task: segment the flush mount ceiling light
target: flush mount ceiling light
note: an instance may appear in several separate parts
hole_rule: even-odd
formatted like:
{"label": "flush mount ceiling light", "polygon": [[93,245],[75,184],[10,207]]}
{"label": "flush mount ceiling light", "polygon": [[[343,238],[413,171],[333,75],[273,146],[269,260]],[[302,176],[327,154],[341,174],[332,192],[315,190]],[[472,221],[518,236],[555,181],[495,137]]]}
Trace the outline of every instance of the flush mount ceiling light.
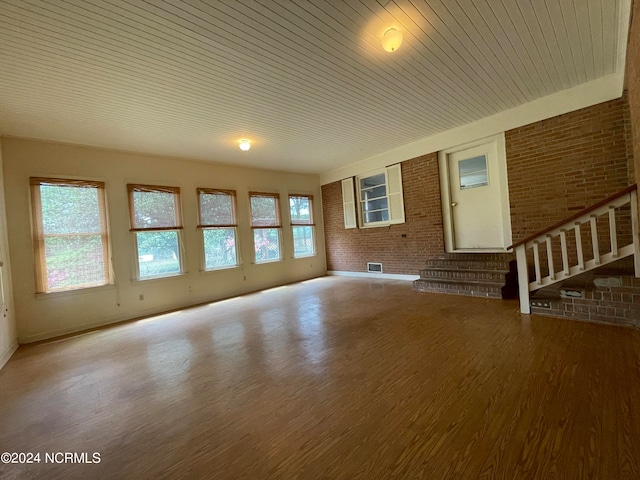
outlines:
{"label": "flush mount ceiling light", "polygon": [[241,140],[239,144],[239,148],[243,151],[247,151],[250,149],[251,145],[249,141],[250,140]]}
{"label": "flush mount ceiling light", "polygon": [[382,45],[385,51],[390,52],[394,52],[399,48],[402,43],[403,38],[402,33],[398,30],[394,28],[390,28],[386,30],[383,36]]}

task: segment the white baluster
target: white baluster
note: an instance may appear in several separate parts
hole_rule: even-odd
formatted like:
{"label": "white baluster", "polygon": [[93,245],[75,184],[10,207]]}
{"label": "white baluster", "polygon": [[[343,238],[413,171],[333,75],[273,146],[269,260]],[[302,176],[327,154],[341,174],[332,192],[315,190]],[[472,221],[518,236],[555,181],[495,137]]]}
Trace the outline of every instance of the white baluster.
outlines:
{"label": "white baluster", "polygon": [[591,231],[593,251],[594,262],[597,266],[601,263],[600,261],[599,244],[598,240],[597,223],[597,219],[596,215],[591,215],[590,218]]}
{"label": "white baluster", "polygon": [[578,265],[580,271],[584,271],[585,268],[584,263],[584,256],[582,243],[581,232],[581,226],[580,222],[575,222],[575,239],[577,251]]}
{"label": "white baluster", "polygon": [[536,279],[536,283],[541,286],[541,273],[540,266],[539,251],[538,242],[534,241],[533,245],[534,259],[534,263]]}
{"label": "white baluster", "polygon": [[618,257],[618,253],[617,234],[616,229],[615,210],[615,206],[609,206],[609,228],[610,238],[611,252],[613,257],[616,258]]}
{"label": "white baluster", "polygon": [[551,235],[547,234],[546,237],[546,243],[547,255],[549,275],[550,280],[555,280],[555,273],[553,261],[553,255],[551,241]]}
{"label": "white baluster", "polygon": [[522,245],[516,247],[516,255],[518,276],[519,288],[520,309],[521,313],[530,314],[529,282],[528,275],[528,268],[526,254],[526,245]]}
{"label": "white baluster", "polygon": [[561,250],[562,254],[563,270],[563,274],[565,277],[569,276],[569,270],[568,253],[566,237],[566,232],[563,228],[560,232]]}

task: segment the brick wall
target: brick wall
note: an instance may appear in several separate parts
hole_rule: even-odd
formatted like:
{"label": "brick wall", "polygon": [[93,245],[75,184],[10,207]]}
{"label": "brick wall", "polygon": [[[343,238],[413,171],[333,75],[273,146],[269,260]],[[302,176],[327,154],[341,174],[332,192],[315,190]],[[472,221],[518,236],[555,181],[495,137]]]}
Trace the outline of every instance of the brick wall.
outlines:
{"label": "brick wall", "polygon": [[628,162],[628,179],[630,184],[638,183],[635,176],[635,171],[636,171],[634,159],[636,157],[634,154],[634,140],[633,135],[634,135],[632,122],[629,96],[629,92],[625,90],[623,97],[624,103],[624,113],[625,136],[626,150]]}
{"label": "brick wall", "polygon": [[640,327],[640,279],[629,276],[616,277],[620,280],[620,285],[602,286],[592,286],[584,292],[585,298],[563,298],[550,300],[549,308],[532,307],[532,313],[544,315],[618,324]]}
{"label": "brick wall", "polygon": [[435,153],[402,162],[402,173],[406,223],[387,227],[363,229],[345,229],[342,202],[341,185],[339,181],[322,186],[323,211],[327,253],[327,270],[362,272],[366,271],[367,262],[382,262],[384,273],[417,275],[427,258],[444,251],[437,157]]}
{"label": "brick wall", "polygon": [[640,184],[640,0],[634,0],[632,10],[632,19],[630,29],[626,63],[626,84],[628,89],[634,153],[635,163],[635,183]]}
{"label": "brick wall", "polygon": [[512,239],[516,242],[549,226],[625,188],[630,184],[626,142],[628,115],[625,115],[626,102],[624,97],[619,99],[603,103],[538,122],[506,132],[506,147],[512,229]]}
{"label": "brick wall", "polygon": [[[619,191],[634,182],[632,149],[627,147],[632,131],[627,97],[624,97],[505,132],[513,241],[517,241],[555,223]],[[433,153],[401,163],[402,168],[406,223],[383,228],[344,230],[340,181],[322,186],[324,216],[328,270],[364,272],[367,262],[383,262],[384,273],[417,274],[428,259],[436,257],[444,252],[437,154]],[[622,229],[630,219],[623,212],[619,222]],[[608,247],[608,237],[601,240],[601,252],[605,252]],[[588,250],[591,241],[586,237],[583,242]],[[556,265],[562,264],[556,257]],[[559,244],[554,250],[559,252]]]}

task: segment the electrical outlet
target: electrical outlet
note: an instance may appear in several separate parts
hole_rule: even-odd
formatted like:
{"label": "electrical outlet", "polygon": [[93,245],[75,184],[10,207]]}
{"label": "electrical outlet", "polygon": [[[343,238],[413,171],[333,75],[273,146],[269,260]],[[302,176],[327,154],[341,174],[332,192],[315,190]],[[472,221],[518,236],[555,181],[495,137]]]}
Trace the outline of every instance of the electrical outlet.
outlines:
{"label": "electrical outlet", "polygon": [[532,300],[531,303],[531,307],[544,308],[549,309],[551,308],[551,304],[550,300],[547,300],[542,299],[538,300]]}

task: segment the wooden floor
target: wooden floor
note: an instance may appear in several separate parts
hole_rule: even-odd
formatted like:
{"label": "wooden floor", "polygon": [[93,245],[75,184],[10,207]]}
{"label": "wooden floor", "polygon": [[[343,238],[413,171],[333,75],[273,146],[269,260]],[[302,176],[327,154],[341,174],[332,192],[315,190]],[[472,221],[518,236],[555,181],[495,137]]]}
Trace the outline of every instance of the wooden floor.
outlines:
{"label": "wooden floor", "polygon": [[[0,478],[97,479],[211,478],[216,479],[582,479],[640,479],[640,332],[630,329],[518,314],[517,302],[414,292],[408,282],[327,277],[44,344],[21,347],[0,373],[0,451],[41,453],[41,464],[0,466]],[[100,464],[44,464],[46,452],[100,453]]]}

